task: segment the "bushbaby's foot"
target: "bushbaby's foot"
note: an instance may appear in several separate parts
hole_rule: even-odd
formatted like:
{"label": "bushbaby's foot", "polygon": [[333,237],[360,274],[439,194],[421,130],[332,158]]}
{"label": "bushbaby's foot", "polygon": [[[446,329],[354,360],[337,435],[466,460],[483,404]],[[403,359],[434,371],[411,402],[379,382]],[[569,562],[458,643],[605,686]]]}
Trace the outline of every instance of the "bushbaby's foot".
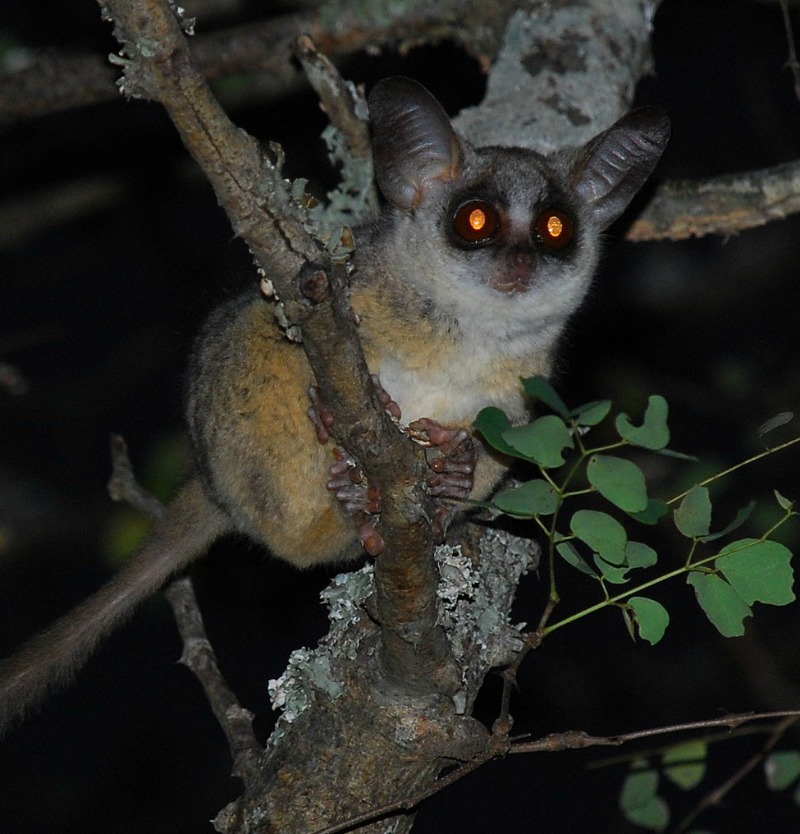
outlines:
{"label": "bushbaby's foot", "polygon": [[308,416],[315,430],[319,442],[323,444],[327,443],[331,436],[330,431],[334,424],[335,420],[332,412],[323,401],[318,386],[311,386],[308,390],[308,394],[311,404],[307,411]]}
{"label": "bushbaby's foot", "polygon": [[[384,550],[384,542],[375,526],[375,517],[381,511],[381,498],[379,488],[369,486],[360,467],[355,460],[341,449],[336,446],[333,450],[335,461],[329,470],[330,478],[326,485],[328,490],[333,492],[344,512],[354,520],[362,545],[368,554],[375,557]],[[308,414],[320,443],[327,443],[331,436],[331,430],[335,422],[333,414],[323,401],[318,388],[313,385],[308,391],[311,402]]]}
{"label": "bushbaby's foot", "polygon": [[401,419],[401,410],[399,406],[383,387],[377,374],[371,374],[370,376],[377,398],[382,405],[389,416],[398,421]]}
{"label": "bushbaby's foot", "polygon": [[368,554],[374,557],[378,555],[384,550],[385,544],[374,523],[375,517],[381,512],[381,497],[379,489],[368,485],[361,469],[353,458],[340,449],[335,447],[334,452],[335,461],[330,470],[330,477],[326,487],[333,493],[345,513],[354,519],[362,545]]}
{"label": "bushbaby's foot", "polygon": [[408,426],[413,437],[423,440],[428,446],[426,453],[429,466],[434,473],[427,479],[431,494],[437,497],[461,500],[469,497],[473,487],[476,458],[475,446],[469,433],[463,428],[456,429],[448,428],[429,418],[421,418]]}
{"label": "bushbaby's foot", "polygon": [[377,488],[368,486],[362,470],[355,460],[341,449],[337,447],[332,450],[336,461],[330,468],[330,478],[325,486],[333,493],[347,514],[353,515],[359,512],[377,514],[381,512],[381,502],[380,493]]}
{"label": "bushbaby's foot", "polygon": [[[307,411],[320,443],[327,443],[331,436],[330,431],[334,424],[335,420],[331,410],[324,401],[317,386],[311,386],[308,390],[308,394],[311,404]],[[399,406],[383,387],[377,374],[372,374],[370,378],[377,397],[389,416],[398,421],[401,417],[401,411]]]}
{"label": "bushbaby's foot", "polygon": [[431,524],[435,540],[442,541],[457,509],[441,499],[464,500],[470,496],[474,483],[474,474],[477,456],[472,438],[466,430],[448,428],[429,418],[422,418],[409,425],[411,436],[428,444],[426,455],[432,473],[427,480],[430,493],[436,500]]}

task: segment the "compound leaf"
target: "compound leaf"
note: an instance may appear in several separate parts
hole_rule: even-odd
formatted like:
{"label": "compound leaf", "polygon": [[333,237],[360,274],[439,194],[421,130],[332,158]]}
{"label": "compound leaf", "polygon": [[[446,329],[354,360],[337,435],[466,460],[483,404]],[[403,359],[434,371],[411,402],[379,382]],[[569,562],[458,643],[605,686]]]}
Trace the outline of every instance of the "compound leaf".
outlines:
{"label": "compound leaf", "polygon": [[708,489],[703,486],[695,485],[683,498],[674,513],[675,525],[682,534],[689,538],[698,538],[709,534],[711,520],[711,503]]}
{"label": "compound leaf", "polygon": [[626,531],[620,523],[606,513],[592,510],[580,510],[574,513],[570,521],[570,527],[575,536],[584,542],[607,561],[613,565],[621,566],[624,562],[627,539]]}
{"label": "compound leaf", "polygon": [[669,810],[665,802],[656,793],[658,785],[658,774],[652,770],[637,769],[627,775],[623,785],[619,801],[620,809],[627,819],[635,824],[654,831],[661,831],[665,829],[669,821]]}
{"label": "compound leaf", "polygon": [[547,379],[541,376],[537,376],[528,378],[522,380],[523,387],[527,395],[533,399],[537,399],[543,402],[559,415],[566,419],[569,417],[569,411],[566,405],[560,396],[551,385]]}
{"label": "compound leaf", "polygon": [[490,406],[480,410],[472,425],[478,430],[489,445],[501,452],[512,457],[519,457],[516,451],[502,437],[503,433],[512,427],[511,421],[502,409],[494,406]]}
{"label": "compound leaf", "polygon": [[508,515],[518,518],[532,518],[537,515],[550,515],[555,512],[558,506],[559,497],[552,485],[541,479],[536,479],[524,483],[518,486],[502,491],[495,496],[492,502],[496,508]]}
{"label": "compound leaf", "polygon": [[627,565],[632,568],[646,568],[657,564],[658,556],[655,550],[649,546],[643,543],[635,541],[628,541],[626,545],[625,560]]}
{"label": "compound leaf", "polygon": [[547,415],[527,424],[510,428],[502,433],[502,439],[515,450],[514,454],[518,457],[522,456],[544,468],[556,468],[564,465],[563,450],[574,447],[574,441],[569,429],[562,419],[555,415]]}
{"label": "compound leaf", "polygon": [[641,523],[649,525],[655,525],[669,511],[669,505],[661,499],[657,499],[649,498],[646,509],[640,512],[629,513],[630,517]]}
{"label": "compound leaf", "polygon": [[706,770],[707,743],[701,740],[693,740],[680,743],[668,749],[662,756],[662,762],[664,766],[664,775],[674,783],[684,790],[690,790],[696,787],[705,776]]}
{"label": "compound leaf", "polygon": [[568,542],[561,542],[556,545],[557,552],[564,558],[566,562],[580,571],[592,577],[597,578],[595,573],[580,555],[576,549]]}
{"label": "compound leaf", "polygon": [[589,427],[597,425],[607,416],[611,409],[612,404],[610,400],[599,400],[585,405],[573,410],[570,414],[571,419],[578,425]]}
{"label": "compound leaf", "polygon": [[611,503],[627,512],[644,512],[648,506],[648,499],[644,474],[637,465],[625,459],[609,455],[595,454],[589,460],[587,466],[587,477],[591,485]]}
{"label": "compound leaf", "polygon": [[618,432],[622,438],[634,445],[653,450],[665,449],[669,442],[670,435],[667,423],[668,405],[665,399],[658,395],[653,395],[649,398],[642,425],[638,427],[633,425],[627,414],[618,414],[615,424]]}
{"label": "compound leaf", "polygon": [[752,614],[752,610],[732,586],[719,576],[711,573],[692,571],[686,580],[694,589],[699,603],[708,618],[723,636],[728,637],[741,636],[744,632],[744,619]]}
{"label": "compound leaf", "polygon": [[627,604],[633,609],[634,617],[640,637],[653,645],[659,642],[663,636],[670,619],[667,610],[658,602],[646,597],[637,596],[629,599]]}
{"label": "compound leaf", "polygon": [[793,750],[785,750],[772,752],[764,761],[764,767],[767,785],[772,790],[783,790],[787,788],[800,777],[800,752]]}
{"label": "compound leaf", "polygon": [[720,571],[743,600],[749,605],[758,602],[775,605],[785,605],[794,601],[795,595],[792,589],[793,581],[793,571],[791,565],[792,553],[783,545],[772,540],[743,539],[727,545],[721,550],[714,566]]}

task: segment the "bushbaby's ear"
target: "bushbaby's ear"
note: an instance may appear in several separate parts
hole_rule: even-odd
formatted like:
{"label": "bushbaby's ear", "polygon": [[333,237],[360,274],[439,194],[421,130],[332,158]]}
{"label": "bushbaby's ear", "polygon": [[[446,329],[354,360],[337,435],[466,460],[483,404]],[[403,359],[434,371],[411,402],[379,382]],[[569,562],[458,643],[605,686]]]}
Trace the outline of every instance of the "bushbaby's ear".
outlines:
{"label": "bushbaby's ear", "polygon": [[577,193],[594,212],[600,226],[604,228],[617,219],[653,171],[667,144],[670,132],[670,122],[665,112],[659,107],[645,107],[630,112],[605,131],[592,139],[583,148],[573,175],[572,183]]}
{"label": "bushbaby's ear", "polygon": [[408,210],[418,207],[423,200],[426,188],[437,181],[447,181],[458,175],[461,159],[461,146],[449,120],[441,105],[425,87],[408,78],[394,77],[378,82],[368,97],[369,110],[372,127],[372,150],[377,181],[385,197],[398,207]]}

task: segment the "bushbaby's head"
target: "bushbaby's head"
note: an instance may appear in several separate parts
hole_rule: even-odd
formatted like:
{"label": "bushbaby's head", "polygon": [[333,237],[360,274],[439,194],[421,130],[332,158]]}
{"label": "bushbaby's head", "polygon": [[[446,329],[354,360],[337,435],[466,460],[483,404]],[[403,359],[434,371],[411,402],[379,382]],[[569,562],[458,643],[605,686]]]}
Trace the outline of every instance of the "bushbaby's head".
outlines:
{"label": "bushbaby's head", "polygon": [[382,261],[395,271],[395,279],[409,284],[445,315],[462,322],[487,321],[493,331],[537,333],[544,340],[554,338],[584,297],[598,258],[600,233],[619,216],[653,170],[667,142],[670,122],[658,107],[633,111],[582,147],[544,156],[526,148],[474,147],[457,135],[441,106],[425,88],[408,78],[390,78],[378,83],[369,98],[376,177],[388,204],[380,225]]}

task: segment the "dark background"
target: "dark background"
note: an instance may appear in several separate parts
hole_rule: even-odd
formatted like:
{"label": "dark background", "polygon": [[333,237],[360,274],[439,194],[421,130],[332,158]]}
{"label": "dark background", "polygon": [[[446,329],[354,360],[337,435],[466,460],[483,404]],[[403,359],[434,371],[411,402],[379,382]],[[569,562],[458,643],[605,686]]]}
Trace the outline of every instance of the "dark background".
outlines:
{"label": "dark background", "polygon": [[[181,438],[181,374],[191,337],[208,309],[254,277],[249,257],[191,163],[159,105],[119,101],[0,128],[0,359],[18,369],[27,383],[19,394],[0,389],[0,655],[87,596],[108,576],[140,525],[133,513],[114,506],[106,494],[109,432],[123,432],[142,480],[165,495],[185,471],[185,450]],[[558,385],[570,404],[608,396],[622,409],[639,414],[649,393],[662,393],[671,404],[672,447],[701,456],[706,465],[651,464],[654,491],[664,495],[760,450],[756,428],[777,412],[797,409],[800,362],[797,327],[800,220],[792,218],[732,237],[633,246],[620,240],[625,224],[613,229],[594,291],[567,334]],[[103,646],[76,682],[0,744],[0,827],[7,834],[210,832],[209,819],[238,793],[223,739],[191,674],[176,664],[180,649],[167,605],[155,598]],[[725,641],[702,616],[683,582],[657,592],[673,613],[673,623],[658,647],[630,641],[617,614],[607,612],[556,633],[525,665],[514,707],[517,730],[538,735],[570,728],[608,734],[739,711],[799,707],[798,608],[759,608],[745,638]],[[693,178],[768,166],[800,157],[800,109],[786,64],[787,44],[777,3],[667,0],[655,20],[655,74],[641,85],[639,100],[663,104],[673,119],[673,138],[657,176]],[[325,613],[317,598],[325,573],[298,574],[244,542],[225,542],[195,569],[203,610],[224,671],[265,737],[271,722],[265,682],[281,672],[291,648],[313,644],[325,629]],[[627,832],[615,808],[625,766],[588,769],[607,753],[593,751],[514,757],[493,764],[422,806],[416,831]],[[117,49],[92,0],[5,0],[0,11],[0,43],[107,53]],[[400,71],[426,83],[452,112],[481,98],[484,82],[474,63],[450,44],[399,55],[356,58],[343,69],[348,77],[366,83]],[[240,106],[231,115],[259,138],[285,144],[291,175],[310,174],[323,156],[317,137],[325,124],[311,93],[266,106]],[[718,832],[796,831],[800,813],[788,793],[769,794],[757,770],[701,826]],[[750,533],[769,521],[772,488],[798,499],[797,453],[788,451],[714,487],[715,517],[720,528],[752,497],[761,501]],[[32,212],[54,187],[97,181],[101,207],[72,214],[60,222],[33,223]],[[721,783],[763,745],[764,736],[747,735],[716,746],[705,791]],[[520,594],[519,619],[534,620],[546,588],[533,577]],[[490,680],[480,710],[488,722],[497,711],[498,683]],[[680,559],[686,546],[667,534],[658,544],[666,558]],[[576,608],[592,594],[577,580],[568,604]],[[690,798],[666,791],[676,809],[688,809],[702,792]],[[263,16],[261,4],[252,3],[251,18]],[[797,525],[783,539],[797,545]]]}

